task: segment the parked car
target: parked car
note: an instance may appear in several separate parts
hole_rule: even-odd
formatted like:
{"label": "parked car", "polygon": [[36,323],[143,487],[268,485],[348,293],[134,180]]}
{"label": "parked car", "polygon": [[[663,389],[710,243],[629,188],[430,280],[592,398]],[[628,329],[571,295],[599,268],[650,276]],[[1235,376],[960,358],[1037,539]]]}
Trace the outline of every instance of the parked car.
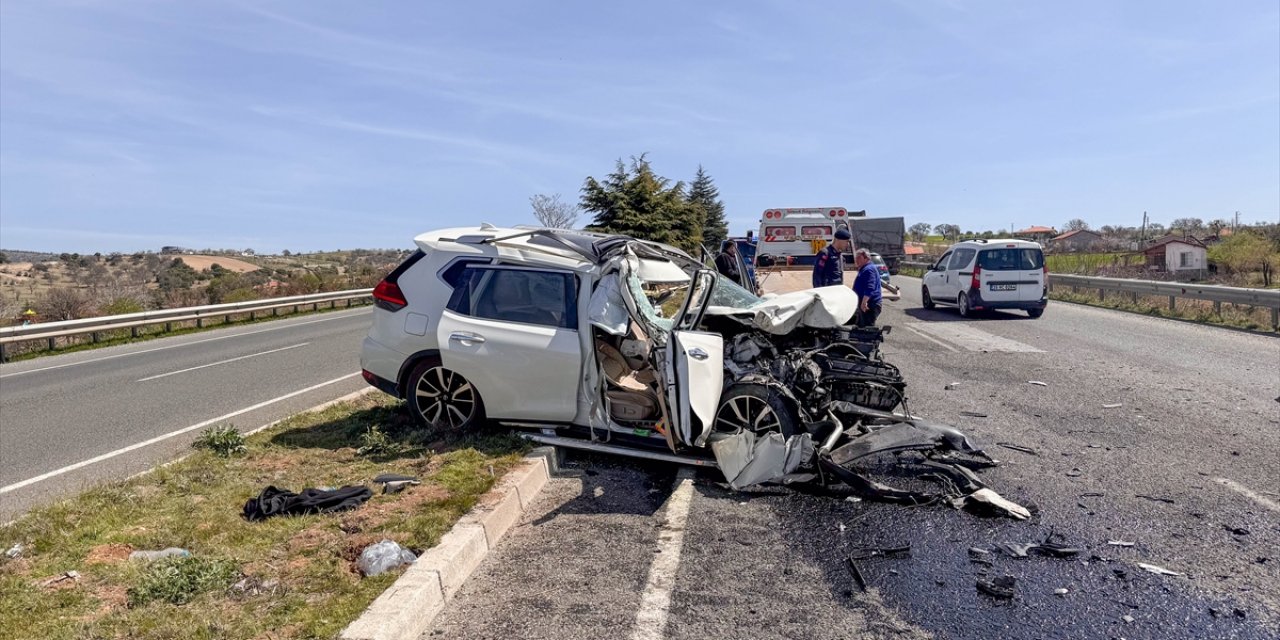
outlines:
{"label": "parked car", "polygon": [[878,355],[884,330],[844,327],[859,303],[849,287],[833,286],[762,298],[725,279],[676,248],[623,236],[550,229],[502,229],[486,226],[428,232],[415,238],[418,250],[375,287],[372,325],[361,352],[362,375],[371,385],[403,399],[415,419],[429,428],[459,430],[490,421],[520,430],[525,437],[542,443],[718,467],[734,487],[783,478],[804,470],[826,469],[818,481],[844,482],[865,493],[901,502],[927,499],[922,493],[897,491],[868,480],[853,462],[890,450],[949,451],[984,456],[956,430],[910,417],[905,408],[904,383],[898,370]]}
{"label": "parked car", "polygon": [[876,253],[870,253],[869,255],[872,263],[877,266],[882,284],[890,284],[890,271],[888,265],[880,254]]}
{"label": "parked car", "polygon": [[1040,318],[1047,305],[1047,270],[1041,246],[1036,242],[1008,239],[963,241],[952,246],[923,276],[921,293],[924,308],[931,309],[937,304],[955,304],[961,316],[969,317],[974,312],[996,309],[1023,309],[1033,318]]}

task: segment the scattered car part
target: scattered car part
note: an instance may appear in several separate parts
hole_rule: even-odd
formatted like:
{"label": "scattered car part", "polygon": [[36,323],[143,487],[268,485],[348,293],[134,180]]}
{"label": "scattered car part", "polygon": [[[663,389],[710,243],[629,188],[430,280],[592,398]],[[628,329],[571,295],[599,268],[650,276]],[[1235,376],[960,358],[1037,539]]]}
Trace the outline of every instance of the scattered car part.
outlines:
{"label": "scattered car part", "polygon": [[990,489],[984,488],[952,501],[952,505],[956,508],[969,508],[982,512],[1008,516],[1018,520],[1028,520],[1031,516],[1030,512],[1024,507],[1006,499]]}
{"label": "scattered car part", "polygon": [[861,591],[865,592],[867,589],[867,584],[854,558],[848,557],[846,560],[847,565],[852,576]]}
{"label": "scattered car part", "polygon": [[1031,455],[1038,456],[1038,453],[1033,449],[1027,447],[1005,442],[997,442],[997,446],[1024,453]]}
{"label": "scattered car part", "polygon": [[372,480],[373,483],[383,485],[382,494],[397,493],[409,486],[422,484],[418,477],[389,473],[385,473],[379,475]]}
{"label": "scattered car part", "polygon": [[1137,563],[1138,567],[1144,570],[1158,575],[1173,576],[1183,576],[1185,574],[1167,569],[1159,566],[1142,563]]}
{"label": "scattered car part", "polygon": [[1042,381],[1034,380],[1030,380],[1032,381],[1028,381],[1028,384],[1037,386],[1046,387],[1047,387],[1047,383],[1046,383]]}
{"label": "scattered car part", "polygon": [[1124,547],[1131,547],[1135,546],[1135,542],[1120,540],[1110,540],[1106,543],[1111,546]]}
{"label": "scattered car part", "polygon": [[977,579],[976,583],[977,589],[981,592],[999,599],[1013,599],[1015,592],[1016,578],[1007,575],[993,580],[988,580],[984,578]]}

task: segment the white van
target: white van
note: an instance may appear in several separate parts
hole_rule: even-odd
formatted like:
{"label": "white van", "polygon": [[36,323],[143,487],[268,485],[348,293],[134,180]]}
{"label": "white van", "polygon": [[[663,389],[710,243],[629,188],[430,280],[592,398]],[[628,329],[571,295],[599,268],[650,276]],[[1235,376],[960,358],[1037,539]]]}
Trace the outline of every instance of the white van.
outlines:
{"label": "white van", "polygon": [[1047,269],[1042,248],[1038,243],[1014,239],[965,240],[952,246],[924,275],[922,281],[922,302],[927,310],[940,303],[955,304],[962,316],[969,317],[973,312],[995,309],[1023,309],[1033,318],[1039,318],[1047,305]]}

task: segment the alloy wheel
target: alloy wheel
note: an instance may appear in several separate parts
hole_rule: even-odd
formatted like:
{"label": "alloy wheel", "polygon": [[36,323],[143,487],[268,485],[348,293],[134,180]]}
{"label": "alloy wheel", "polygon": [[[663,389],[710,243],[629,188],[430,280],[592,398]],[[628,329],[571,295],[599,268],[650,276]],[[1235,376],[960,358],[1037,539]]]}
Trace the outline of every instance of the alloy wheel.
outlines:
{"label": "alloy wheel", "polygon": [[763,399],[748,395],[742,395],[729,398],[723,403],[717,413],[715,425],[718,431],[734,433],[745,430],[761,434],[773,431],[782,432],[782,423],[774,409]]}
{"label": "alloy wheel", "polygon": [[425,421],[436,426],[457,429],[466,425],[475,417],[477,405],[477,394],[472,384],[459,374],[443,367],[434,367],[424,372],[418,379],[414,392],[416,396],[416,406]]}

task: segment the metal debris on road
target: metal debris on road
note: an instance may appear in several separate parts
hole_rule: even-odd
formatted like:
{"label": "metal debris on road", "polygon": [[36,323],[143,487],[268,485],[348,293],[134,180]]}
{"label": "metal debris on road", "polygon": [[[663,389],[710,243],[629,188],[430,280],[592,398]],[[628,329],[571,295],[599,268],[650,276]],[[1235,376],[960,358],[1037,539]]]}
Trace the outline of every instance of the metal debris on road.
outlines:
{"label": "metal debris on road", "polygon": [[1122,403],[1118,403],[1116,404],[1106,404],[1102,405],[1102,408],[1107,409],[1111,409],[1120,408],[1124,405]]}
{"label": "metal debris on road", "polygon": [[1069,477],[1079,477],[1084,473],[1078,468],[1073,468],[1065,474]]}
{"label": "metal debris on road", "polygon": [[988,417],[988,414],[979,412],[967,411],[962,411],[958,414],[962,416],[981,418],[985,418]]}
{"label": "metal debris on road", "polygon": [[1126,614],[1122,618],[1124,622],[1128,624],[1131,623],[1135,622],[1135,618],[1131,616]]}
{"label": "metal debris on road", "polygon": [[852,556],[846,559],[849,570],[856,584],[857,584],[861,591],[865,592],[867,589],[867,585],[865,579],[861,573],[859,568]]}
{"label": "metal debris on road", "polygon": [[982,578],[976,579],[976,586],[979,591],[999,599],[1012,599],[1014,596],[1014,590],[1016,583],[1016,578],[1007,575],[990,581]]}
{"label": "metal debris on road", "polygon": [[1046,383],[1042,381],[1034,380],[1030,380],[1032,381],[1028,381],[1028,384],[1037,386],[1046,387],[1047,387],[1047,383]]}
{"label": "metal debris on road", "polygon": [[850,558],[856,560],[863,560],[876,557],[896,558],[901,557],[910,557],[911,549],[911,545],[905,545],[890,547],[860,547],[856,548],[857,553],[851,555]]}
{"label": "metal debris on road", "polygon": [[1012,450],[1022,452],[1031,455],[1039,456],[1038,454],[1034,449],[1006,442],[998,442],[997,445],[998,446]]}
{"label": "metal debris on road", "polygon": [[1135,498],[1145,499],[1150,501],[1167,503],[1168,504],[1176,504],[1174,500],[1169,498],[1159,497],[1140,494],[1135,494]]}
{"label": "metal debris on road", "polygon": [[1110,540],[1106,543],[1111,546],[1124,547],[1132,547],[1136,544],[1134,542],[1121,540]]}
{"label": "metal debris on road", "polygon": [[953,382],[944,386],[944,390],[953,390],[959,387],[962,384],[959,382]]}
{"label": "metal debris on road", "polygon": [[953,507],[957,508],[968,507],[972,510],[998,515],[1005,515],[1018,520],[1026,520],[1030,518],[1030,511],[1020,505],[1006,499],[990,489],[984,488],[952,501]]}
{"label": "metal debris on road", "polygon": [[1060,596],[1064,596],[1069,593],[1068,589],[1064,588],[1055,589],[1054,594]]}
{"label": "metal debris on road", "polygon": [[1137,566],[1145,571],[1159,575],[1172,576],[1183,576],[1185,574],[1167,569],[1159,566],[1142,563],[1137,563]]}

